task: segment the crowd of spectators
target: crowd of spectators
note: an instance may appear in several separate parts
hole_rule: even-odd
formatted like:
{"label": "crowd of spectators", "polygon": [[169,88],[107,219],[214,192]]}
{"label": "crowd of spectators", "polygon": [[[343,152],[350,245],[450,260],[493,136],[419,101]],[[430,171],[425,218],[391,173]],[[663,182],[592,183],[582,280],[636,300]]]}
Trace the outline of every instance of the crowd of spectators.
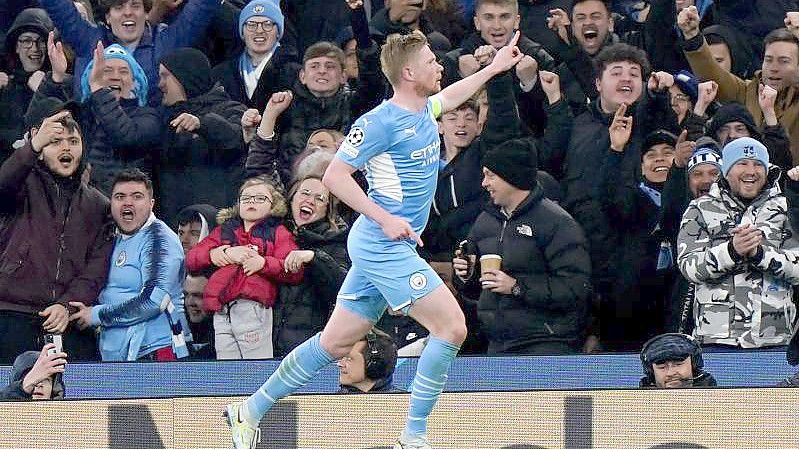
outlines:
{"label": "crowd of spectators", "polygon": [[[522,60],[471,99],[437,119],[442,145],[438,185],[420,252],[460,300],[471,330],[463,352],[475,354],[560,354],[639,350],[657,334],[682,332],[693,337],[673,344],[740,351],[788,345],[797,328],[794,285],[799,283],[799,243],[794,230],[799,211],[799,67],[799,1],[627,0],[352,0],[6,0],[0,8],[0,362],[9,365],[20,352],[39,349],[42,334],[62,334],[71,361],[280,358],[324,327],[349,266],[346,237],[355,215],[323,186],[322,176],[342,141],[356,147],[364,136],[351,123],[391,94],[380,64],[381,45],[390,33],[424,32],[442,67],[444,85],[481,70],[519,29]],[[368,359],[375,337],[391,336],[401,355],[417,355],[426,331],[406,317],[387,314],[358,352]],[[501,266],[481,270],[481,256],[500,255]],[[356,170],[355,179],[366,190],[370,174]],[[649,359],[648,384],[661,382]],[[692,353],[695,378],[702,360]]]}

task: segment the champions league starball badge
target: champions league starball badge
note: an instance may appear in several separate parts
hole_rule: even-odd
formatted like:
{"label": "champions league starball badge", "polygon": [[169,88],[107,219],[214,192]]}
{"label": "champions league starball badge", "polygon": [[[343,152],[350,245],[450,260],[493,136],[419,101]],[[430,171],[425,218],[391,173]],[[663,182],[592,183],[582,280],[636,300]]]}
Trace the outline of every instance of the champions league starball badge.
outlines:
{"label": "champions league starball badge", "polygon": [[362,128],[355,126],[351,130],[347,137],[347,141],[350,145],[354,146],[358,146],[364,142],[365,134]]}

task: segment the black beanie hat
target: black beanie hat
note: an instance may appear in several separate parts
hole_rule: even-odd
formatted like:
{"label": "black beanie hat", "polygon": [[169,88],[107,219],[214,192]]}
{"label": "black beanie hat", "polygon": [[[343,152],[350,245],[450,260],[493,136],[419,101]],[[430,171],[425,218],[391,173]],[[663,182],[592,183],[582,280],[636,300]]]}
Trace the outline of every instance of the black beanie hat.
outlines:
{"label": "black beanie hat", "polygon": [[490,150],[483,158],[483,166],[510,184],[522,190],[533,190],[537,183],[537,148],[534,142],[528,139],[514,139],[506,142]]}
{"label": "black beanie hat", "polygon": [[735,102],[731,102],[719,108],[713,117],[706,123],[706,135],[717,140],[717,132],[723,126],[728,123],[737,121],[743,123],[749,131],[751,136],[756,139],[760,139],[760,134],[755,125],[753,117],[745,107],[739,103]]}
{"label": "black beanie hat", "polygon": [[644,144],[641,148],[641,158],[656,145],[661,144],[667,144],[672,147],[676,147],[677,137],[670,132],[663,129],[659,129],[652,132],[645,137]]}
{"label": "black beanie hat", "polygon": [[211,70],[210,63],[206,56],[199,50],[192,48],[180,48],[161,58],[161,62],[178,80],[182,85],[188,99],[207,93],[214,86],[211,76]]}

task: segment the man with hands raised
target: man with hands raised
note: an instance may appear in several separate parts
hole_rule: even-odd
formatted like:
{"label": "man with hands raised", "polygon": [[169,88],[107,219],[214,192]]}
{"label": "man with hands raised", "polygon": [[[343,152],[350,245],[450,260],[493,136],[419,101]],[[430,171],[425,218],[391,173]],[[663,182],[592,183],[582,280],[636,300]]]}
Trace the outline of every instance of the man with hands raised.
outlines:
{"label": "man with hands raised", "polygon": [[[779,28],[772,31],[766,36],[763,42],[765,49],[761,70],[757,71],[752,79],[743,80],[725,70],[716,62],[704,37],[699,29],[699,14],[695,6],[682,9],[678,17],[678,24],[685,40],[684,46],[685,54],[693,72],[699,78],[716,81],[719,86],[718,99],[723,102],[735,101],[744,105],[754,118],[757,126],[762,124],[773,125],[776,119],[780,121],[790,135],[799,135],[799,89],[796,85],[799,80],[799,46],[798,31],[799,17],[793,12],[787,13],[785,21],[788,28]],[[773,114],[762,110],[764,90],[763,84],[776,91]],[[794,164],[799,160],[799,139],[794,138],[790,145]],[[765,95],[770,95],[767,89]]]}
{"label": "man with hands raised", "polygon": [[642,145],[647,135],[660,128],[672,132],[677,132],[676,115],[671,107],[668,96],[668,90],[673,84],[673,77],[665,72],[657,72],[651,75],[649,63],[643,51],[626,44],[615,44],[606,47],[594,58],[595,68],[595,84],[598,94],[597,100],[588,105],[588,110],[575,118],[569,146],[565,156],[564,174],[552,174],[561,178],[565,191],[564,206],[583,228],[588,239],[592,263],[592,275],[596,299],[607,297],[616,280],[616,274],[610,264],[621,247],[619,230],[602,210],[602,201],[599,184],[603,178],[596,173],[603,162],[610,144],[610,127],[615,115],[622,104],[627,105],[623,115],[632,119],[621,121],[618,125],[626,124],[630,134],[629,141],[620,160],[620,168],[640,175]]}
{"label": "man with hands raised", "polygon": [[[26,120],[32,137],[9,157],[0,168],[0,214],[4,223],[3,237],[0,241],[0,266],[0,329],[0,363],[9,364],[21,351],[39,349],[39,337],[45,333],[63,333],[68,329],[69,302],[94,303],[105,282],[112,245],[108,215],[110,202],[100,192],[80,181],[85,165],[81,130],[63,103],[48,101],[29,111]],[[94,359],[96,352],[93,341],[76,343],[75,334],[71,331],[64,334],[64,345],[76,359]]]}
{"label": "man with hands raised", "polygon": [[723,150],[722,178],[711,187],[708,194],[692,201],[684,215],[678,239],[678,266],[683,275],[695,285],[693,309],[694,335],[703,345],[721,345],[725,348],[754,348],[787,345],[796,326],[796,305],[792,302],[793,285],[799,283],[799,245],[788,212],[787,200],[776,184],[781,169],[769,165],[769,155],[764,145],[750,137],[741,137],[727,144]]}
{"label": "man with hands raised", "polygon": [[[241,120],[246,108],[243,104],[232,100],[222,86],[213,82],[209,60],[203,53],[193,48],[181,48],[161,58],[159,87],[163,95],[165,133],[158,169],[160,214],[167,222],[173,220],[181,208],[192,204],[203,203],[218,205],[233,203],[238,194],[237,187],[241,184],[243,163],[245,156]],[[209,184],[208,179],[225,181]]]}
{"label": "man with hands raised", "polygon": [[[87,162],[91,165],[91,183],[106,194],[110,194],[112,177],[118,171],[130,165],[152,173],[152,157],[161,137],[161,127],[157,109],[147,106],[148,80],[144,71],[128,50],[115,43],[106,48],[99,41],[93,51],[93,57],[79,77],[79,91],[76,96],[81,100],[80,113],[75,117],[83,131]],[[71,87],[68,82],[66,57],[61,42],[54,42],[54,32],[48,35],[47,49],[52,66],[52,74],[47,77],[33,99],[33,103],[51,100],[67,101]]]}

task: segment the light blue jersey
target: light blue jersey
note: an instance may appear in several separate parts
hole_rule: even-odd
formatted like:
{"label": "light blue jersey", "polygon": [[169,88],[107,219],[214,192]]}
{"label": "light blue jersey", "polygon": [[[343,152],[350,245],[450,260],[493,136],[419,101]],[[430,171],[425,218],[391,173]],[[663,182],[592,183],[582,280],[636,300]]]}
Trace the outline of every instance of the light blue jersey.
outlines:
{"label": "light blue jersey", "polygon": [[[442,106],[439,97],[434,96],[429,99],[424,110],[419,112],[408,111],[387,100],[357,120],[337,153],[337,157],[353,167],[366,169],[370,199],[390,213],[406,220],[417,234],[421,235],[426,225],[435,192],[440,164],[440,143],[436,119],[441,114]],[[376,222],[363,215],[355,221],[348,238],[348,251],[353,263],[337,297],[346,307],[375,323],[384,312],[386,305],[406,313],[410,305],[442,284],[438,276],[415,250],[416,243],[410,239],[391,241]]]}
{"label": "light blue jersey", "polygon": [[[440,142],[436,120],[441,111],[441,100],[436,96],[429,98],[425,110],[415,113],[404,109],[389,101],[384,102],[357,120],[337,153],[337,157],[355,168],[365,168],[369,187],[368,195],[374,202],[393,215],[398,216],[408,221],[415,232],[420,235],[426,225],[436,188],[440,157]],[[379,225],[367,217],[360,216],[349,236],[355,236],[365,242],[388,241]]]}

